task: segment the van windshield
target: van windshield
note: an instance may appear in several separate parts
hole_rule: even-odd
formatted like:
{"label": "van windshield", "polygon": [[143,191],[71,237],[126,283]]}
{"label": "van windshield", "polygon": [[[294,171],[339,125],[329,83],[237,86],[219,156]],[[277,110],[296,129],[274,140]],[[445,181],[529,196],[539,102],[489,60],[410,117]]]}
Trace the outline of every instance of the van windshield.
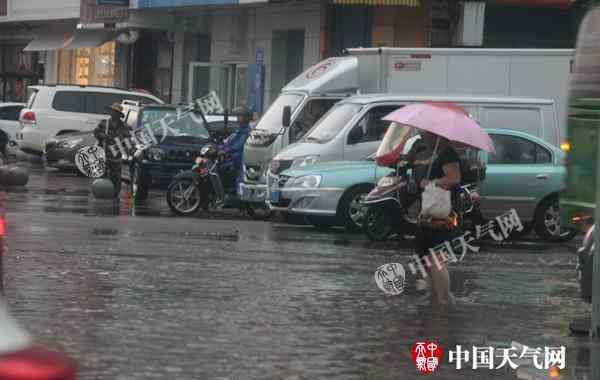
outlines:
{"label": "van windshield", "polygon": [[292,115],[304,97],[304,95],[287,93],[289,94],[281,94],[269,108],[261,118],[255,129],[266,131],[270,133],[278,133],[282,127],[283,108],[286,106],[291,106]]}
{"label": "van windshield", "polygon": [[323,118],[321,118],[309,133],[305,139],[308,142],[325,143],[333,139],[345,126],[363,107],[361,104],[345,103],[333,107]]}

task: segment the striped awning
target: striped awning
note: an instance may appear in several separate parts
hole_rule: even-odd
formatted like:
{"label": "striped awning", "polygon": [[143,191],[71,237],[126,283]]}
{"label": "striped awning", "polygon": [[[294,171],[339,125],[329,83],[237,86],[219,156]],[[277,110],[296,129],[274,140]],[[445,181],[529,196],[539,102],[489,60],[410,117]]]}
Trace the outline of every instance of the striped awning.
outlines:
{"label": "striped awning", "polygon": [[420,7],[420,0],[333,0],[333,3],[337,5],[382,5],[397,6]]}

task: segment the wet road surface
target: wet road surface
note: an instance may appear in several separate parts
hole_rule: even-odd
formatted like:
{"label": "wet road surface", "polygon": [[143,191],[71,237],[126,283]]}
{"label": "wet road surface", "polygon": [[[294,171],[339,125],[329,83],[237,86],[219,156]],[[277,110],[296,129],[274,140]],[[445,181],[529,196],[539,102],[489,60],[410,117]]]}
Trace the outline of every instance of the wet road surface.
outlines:
{"label": "wet road surface", "polygon": [[[460,343],[463,347],[509,344],[513,340],[529,346],[567,346],[567,364],[561,379],[599,379],[590,373],[590,362],[600,362],[599,349],[585,337],[569,336],[568,324],[573,318],[589,315],[590,307],[578,299],[573,246],[539,244],[534,237],[516,244],[484,244],[481,252],[467,255],[463,262],[450,266],[455,304],[445,313],[431,308],[424,292],[416,289],[416,278],[408,273],[405,294],[387,297],[376,287],[373,276],[377,266],[394,261],[407,266],[412,250],[410,240],[371,244],[363,236],[338,230],[319,232],[309,227],[251,221],[231,210],[212,217],[179,218],[171,216],[162,193],[155,191],[145,205],[134,205],[124,196],[120,203],[93,201],[85,178],[34,168],[27,190],[2,193],[8,211],[4,278],[6,299],[16,317],[43,342],[71,353],[81,363],[80,379],[422,379],[411,360],[411,349],[416,340],[435,339],[446,351]],[[518,379],[515,371],[455,370],[445,361],[436,379]]]}

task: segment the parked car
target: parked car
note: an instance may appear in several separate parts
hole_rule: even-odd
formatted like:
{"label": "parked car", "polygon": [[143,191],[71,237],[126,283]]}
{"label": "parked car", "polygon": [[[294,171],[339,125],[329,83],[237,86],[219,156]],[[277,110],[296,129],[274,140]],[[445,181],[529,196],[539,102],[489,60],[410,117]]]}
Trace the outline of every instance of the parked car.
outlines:
{"label": "parked car", "polygon": [[17,140],[20,149],[27,153],[41,155],[46,141],[55,136],[78,131],[92,131],[100,121],[107,118],[108,112],[107,106],[113,103],[121,103],[125,98],[143,104],[164,103],[159,99],[149,94],[108,87],[69,85],[44,85],[42,86],[30,86],[28,90],[30,94],[26,107],[21,110]]}
{"label": "parked car", "polygon": [[[225,133],[225,131],[234,130],[237,121],[235,117],[228,118],[227,129],[224,124],[225,118],[221,115],[206,115],[203,120],[199,113],[189,112],[179,119],[173,118],[186,107],[182,106],[170,105],[147,105],[131,111],[128,119],[134,118],[135,122],[130,122],[134,130],[148,127],[153,130],[158,143],[145,150],[141,156],[134,158],[125,168],[125,175],[129,178],[132,196],[138,201],[146,199],[151,188],[166,188],[176,174],[189,169],[200,154],[200,150],[206,143],[217,140],[213,134]],[[164,118],[172,120],[169,125],[170,131],[164,131],[158,120]]]}
{"label": "parked car", "polygon": [[580,294],[582,299],[588,303],[592,303],[593,275],[593,262],[595,250],[595,238],[594,233],[595,229],[595,225],[592,225],[587,231],[581,245],[577,250],[578,261],[576,269],[577,271],[577,276],[580,287]]}
{"label": "parked car", "polygon": [[481,193],[481,206],[485,217],[493,218],[513,208],[517,211],[518,216],[525,225],[534,229],[538,236],[547,241],[554,242],[564,242],[573,238],[576,234],[574,230],[561,227],[560,219],[558,193],[563,187],[566,174],[564,163],[564,152],[559,148],[539,138],[525,132],[503,129],[487,129],[496,149],[496,154],[486,157],[488,167],[486,179],[482,184]]}
{"label": "parked car", "polygon": [[97,144],[97,141],[92,132],[72,132],[53,137],[46,142],[43,156],[43,160],[46,166],[57,168],[63,170],[77,170],[77,167],[75,163],[75,155],[77,151],[84,147]]}
{"label": "parked car", "polygon": [[25,107],[25,103],[0,103],[0,153],[5,154],[15,155],[18,148],[17,147],[16,136],[19,125],[19,118],[21,110]]}
{"label": "parked car", "polygon": [[0,379],[39,380],[75,380],[77,376],[77,368],[74,360],[64,353],[51,351],[35,343],[31,337],[8,312],[2,301],[0,303]]}
{"label": "parked car", "polygon": [[[526,226],[535,228],[536,233],[545,240],[556,242],[570,240],[575,232],[561,228],[558,213],[558,193],[565,175],[565,170],[562,164],[563,154],[561,150],[530,134],[503,129],[487,129],[494,143],[498,154],[493,156],[482,153],[482,158],[487,164],[486,177],[481,186],[482,206],[483,217],[492,219],[514,207],[521,220]],[[282,172],[279,179],[276,199],[271,198],[271,203],[275,209],[293,214],[306,216],[309,221],[318,226],[338,224],[348,226],[360,218],[360,210],[358,202],[362,196],[368,193],[379,179],[389,173],[391,169],[378,167],[372,159],[363,161],[330,162],[289,169]]]}

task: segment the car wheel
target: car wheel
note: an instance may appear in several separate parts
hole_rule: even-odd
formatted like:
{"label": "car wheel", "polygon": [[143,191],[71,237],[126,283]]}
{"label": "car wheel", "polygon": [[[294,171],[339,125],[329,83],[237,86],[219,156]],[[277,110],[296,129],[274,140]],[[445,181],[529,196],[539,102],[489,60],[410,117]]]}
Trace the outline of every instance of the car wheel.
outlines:
{"label": "car wheel", "polygon": [[560,214],[558,200],[556,197],[549,197],[542,201],[537,210],[534,221],[534,228],[538,236],[547,241],[552,242],[566,242],[572,239],[576,235],[576,231],[562,227],[560,221]]}
{"label": "car wheel", "polygon": [[130,182],[131,192],[132,196],[135,201],[143,201],[147,199],[149,190],[147,184],[143,178],[140,174],[140,170],[137,164],[132,167]]}
{"label": "car wheel", "polygon": [[335,219],[319,216],[307,216],[306,218],[307,222],[315,227],[320,230],[328,230],[334,226],[335,224]]}
{"label": "car wheel", "polygon": [[337,214],[341,224],[351,231],[358,231],[362,229],[363,223],[364,209],[361,203],[362,199],[369,193],[373,186],[365,185],[359,185],[348,190],[342,197],[338,206]]}
{"label": "car wheel", "polygon": [[392,220],[389,209],[387,209],[383,206],[371,206],[364,212],[364,218],[363,229],[368,238],[373,241],[382,241],[387,239],[393,232]]}

